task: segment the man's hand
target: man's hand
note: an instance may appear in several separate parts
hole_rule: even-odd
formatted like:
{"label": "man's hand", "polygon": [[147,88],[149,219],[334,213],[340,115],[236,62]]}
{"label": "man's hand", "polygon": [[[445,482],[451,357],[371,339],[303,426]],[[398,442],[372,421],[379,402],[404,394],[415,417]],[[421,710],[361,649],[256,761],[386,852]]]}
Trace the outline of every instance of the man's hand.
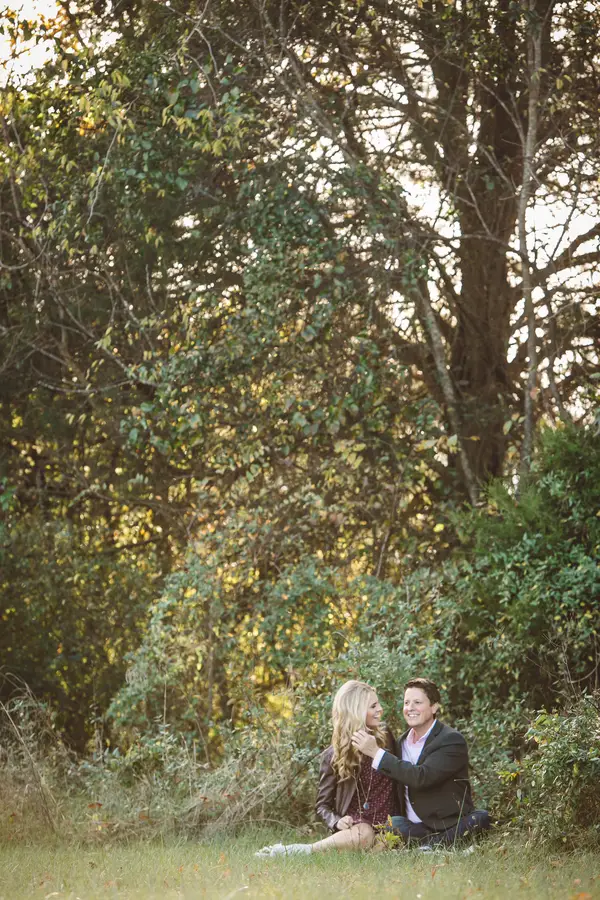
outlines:
{"label": "man's hand", "polygon": [[345,830],[350,828],[353,823],[353,819],[351,815],[346,815],[339,819],[336,824],[336,829],[342,831],[340,830]]}
{"label": "man's hand", "polygon": [[379,748],[378,747],[377,742],[374,736],[365,730],[359,730],[352,735],[352,745],[361,753],[369,757],[374,758]]}

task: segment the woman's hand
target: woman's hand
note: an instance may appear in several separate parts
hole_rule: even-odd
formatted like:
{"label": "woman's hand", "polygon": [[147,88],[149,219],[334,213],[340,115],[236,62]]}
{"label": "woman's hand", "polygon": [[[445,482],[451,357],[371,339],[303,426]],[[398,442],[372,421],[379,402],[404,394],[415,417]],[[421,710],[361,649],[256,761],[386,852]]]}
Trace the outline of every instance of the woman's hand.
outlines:
{"label": "woman's hand", "polygon": [[363,729],[354,733],[352,737],[352,743],[355,749],[364,755],[373,758],[375,757],[379,748],[378,747],[375,737]]}
{"label": "woman's hand", "polygon": [[339,819],[336,824],[336,829],[341,831],[342,830],[346,830],[350,828],[353,824],[353,819],[351,815],[346,815]]}

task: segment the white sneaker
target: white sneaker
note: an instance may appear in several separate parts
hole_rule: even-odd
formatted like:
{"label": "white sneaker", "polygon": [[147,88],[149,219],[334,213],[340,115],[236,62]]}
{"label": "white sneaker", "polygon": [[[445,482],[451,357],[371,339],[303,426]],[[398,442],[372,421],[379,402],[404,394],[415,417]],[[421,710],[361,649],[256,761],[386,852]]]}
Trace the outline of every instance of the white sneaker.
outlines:
{"label": "white sneaker", "polygon": [[312,845],[299,843],[286,845],[279,843],[278,844],[267,846],[256,852],[254,855],[260,858],[269,858],[279,856],[304,855],[312,853]]}
{"label": "white sneaker", "polygon": [[261,858],[265,858],[278,855],[285,852],[285,848],[283,844],[279,843],[280,844],[266,846],[255,852],[254,856]]}

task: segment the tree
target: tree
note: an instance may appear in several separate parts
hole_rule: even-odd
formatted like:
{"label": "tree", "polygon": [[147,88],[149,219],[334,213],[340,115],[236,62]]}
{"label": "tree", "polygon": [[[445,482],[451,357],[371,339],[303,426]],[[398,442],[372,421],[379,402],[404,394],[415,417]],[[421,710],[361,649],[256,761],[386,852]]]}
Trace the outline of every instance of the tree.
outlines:
{"label": "tree", "polygon": [[[372,265],[371,275],[381,290],[373,313],[381,328],[392,334],[402,358],[414,365],[441,407],[463,453],[462,481],[472,499],[473,484],[502,473],[508,444],[506,429],[523,418],[526,355],[539,357],[540,385],[536,413],[559,414],[587,388],[575,372],[597,370],[588,349],[598,334],[593,312],[598,290],[593,267],[598,262],[596,202],[597,93],[591,87],[596,79],[598,7],[545,0],[524,5],[513,2],[408,2],[402,3],[327,4],[247,3],[236,13],[228,3],[213,5],[194,19],[189,38],[193,45],[227,46],[251,69],[257,92],[272,111],[270,121],[280,123],[280,144],[292,130],[296,147],[321,147],[327,179],[334,169],[360,184],[374,233],[389,249],[382,266]],[[537,332],[535,348],[522,337],[523,262],[515,243],[520,196],[526,203],[533,184],[537,193],[535,210],[540,224],[528,227]],[[531,27],[538,29],[535,69],[527,62]],[[354,196],[344,203],[348,218],[356,213]]]}
{"label": "tree", "polygon": [[[466,500],[474,505],[487,478],[512,469],[526,419],[589,416],[594,400],[597,275],[597,92],[593,91],[598,45],[597,10],[560,3],[411,2],[346,4],[215,2],[202,11],[183,0],[168,5],[66,6],[53,23],[8,22],[14,38],[51,35],[56,49],[42,68],[3,87],[1,290],[3,501],[8,546],[68,521],[69,540],[115,553],[136,581],[142,548],[151,548],[144,575],[160,596],[159,581],[194,554],[214,589],[194,610],[194,635],[210,663],[198,678],[211,689],[203,724],[232,696],[245,624],[253,617],[284,647],[287,580],[300,583],[311,566],[348,577],[366,573],[400,581],[418,560],[438,560],[450,551],[449,511]],[[110,566],[99,566],[91,621],[102,617]],[[284,679],[283,650],[270,658],[265,684]],[[129,622],[126,652],[144,627],[141,608]],[[294,622],[299,631],[317,615],[308,601]],[[332,617],[339,595],[333,590],[318,608]],[[526,52],[532,42],[539,48],[533,66]],[[360,614],[359,594],[347,622]],[[89,557],[72,553],[84,569]]]}

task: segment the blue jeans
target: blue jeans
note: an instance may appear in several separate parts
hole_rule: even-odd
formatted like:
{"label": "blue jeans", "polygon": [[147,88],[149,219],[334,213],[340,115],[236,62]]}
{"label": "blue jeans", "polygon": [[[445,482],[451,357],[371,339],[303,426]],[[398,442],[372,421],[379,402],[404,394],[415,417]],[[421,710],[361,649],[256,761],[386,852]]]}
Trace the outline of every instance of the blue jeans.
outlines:
{"label": "blue jeans", "polygon": [[403,836],[407,844],[452,845],[463,838],[489,829],[491,824],[488,812],[484,810],[475,810],[468,815],[460,818],[456,824],[443,831],[436,831],[422,823],[415,823],[403,816],[391,816],[393,833]]}

